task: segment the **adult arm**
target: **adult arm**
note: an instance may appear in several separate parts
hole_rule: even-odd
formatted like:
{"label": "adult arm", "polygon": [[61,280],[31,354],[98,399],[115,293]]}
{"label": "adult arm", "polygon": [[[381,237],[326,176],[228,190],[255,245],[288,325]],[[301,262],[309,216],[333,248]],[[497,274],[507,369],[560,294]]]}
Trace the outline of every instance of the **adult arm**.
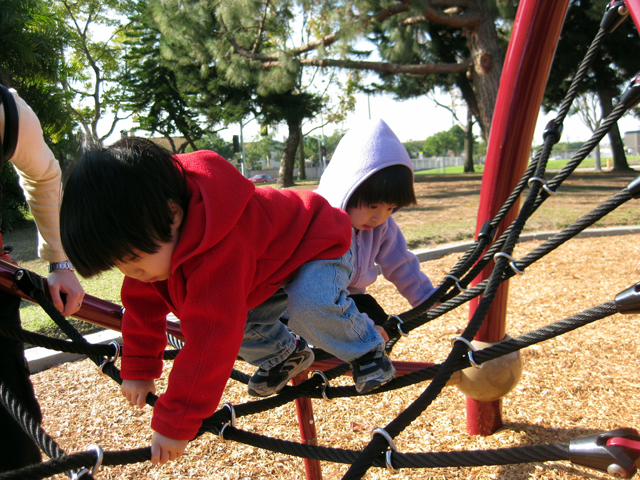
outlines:
{"label": "adult arm", "polygon": [[[51,151],[44,141],[41,125],[33,110],[21,99],[15,91],[11,90],[17,106],[19,119],[18,140],[14,154],[10,159],[19,174],[21,184],[38,229],[38,252],[40,257],[51,264],[66,261],[67,259],[61,244],[59,228],[59,210],[61,195],[61,171],[58,163]],[[79,310],[84,294],[84,290],[74,272],[70,270],[56,270],[49,274],[48,279],[49,290],[54,304],[62,314],[68,316]],[[61,291],[67,295],[66,303],[62,302]],[[4,131],[4,117],[2,120],[2,131]]]}

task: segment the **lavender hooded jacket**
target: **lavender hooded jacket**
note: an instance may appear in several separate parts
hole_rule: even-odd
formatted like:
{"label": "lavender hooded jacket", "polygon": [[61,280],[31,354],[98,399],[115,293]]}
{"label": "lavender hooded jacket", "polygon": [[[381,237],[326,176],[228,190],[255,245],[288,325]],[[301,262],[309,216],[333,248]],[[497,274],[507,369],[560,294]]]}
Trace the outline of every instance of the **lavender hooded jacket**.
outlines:
{"label": "lavender hooded jacket", "polygon": [[[351,195],[363,181],[379,170],[392,165],[401,164],[413,170],[409,155],[398,138],[384,121],[378,119],[369,121],[349,131],[341,140],[329,164],[321,178],[317,192],[326,198],[332,206],[345,209]],[[367,232],[353,229],[352,244],[354,251],[354,274],[348,289],[351,294],[365,293],[367,287],[374,283],[378,274],[375,264],[380,266],[383,276],[394,284],[398,290],[414,308],[425,300],[436,290],[430,280],[420,269],[420,263],[416,256],[407,250],[406,240],[392,216],[384,223]]]}

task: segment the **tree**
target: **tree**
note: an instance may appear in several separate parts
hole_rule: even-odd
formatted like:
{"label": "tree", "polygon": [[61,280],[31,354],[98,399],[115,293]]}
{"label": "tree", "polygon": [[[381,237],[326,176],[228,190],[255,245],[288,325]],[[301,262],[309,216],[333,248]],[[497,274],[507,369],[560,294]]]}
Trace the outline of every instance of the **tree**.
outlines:
{"label": "tree", "polygon": [[286,92],[282,94],[273,94],[266,97],[258,97],[265,124],[276,123],[283,119],[287,124],[289,133],[284,145],[278,180],[278,186],[283,187],[293,186],[293,172],[296,152],[302,140],[301,124],[303,119],[312,117],[322,109],[322,98],[313,94],[305,93]]}
{"label": "tree", "polygon": [[[485,136],[491,123],[503,61],[503,48],[496,27],[496,12],[486,0],[453,0],[445,2],[404,0],[382,7],[376,2],[334,2],[318,0],[305,5],[313,38],[301,46],[293,46],[285,40],[292,35],[291,27],[287,36],[263,27],[259,20],[266,9],[259,3],[235,2],[231,0],[220,0],[219,9],[225,8],[223,37],[226,42],[225,53],[230,65],[262,65],[263,84],[278,79],[287,80],[298,75],[299,70],[308,67],[337,68],[348,69],[352,72],[371,71],[383,75],[412,75],[423,85],[416,91],[421,94],[435,86],[432,75],[457,76],[463,96],[474,113]],[[431,25],[442,26],[442,40],[454,29],[458,40],[463,39],[468,53],[449,62],[438,62],[437,48],[430,49],[422,48],[433,38]],[[390,61],[372,61],[370,52],[357,47],[365,40],[373,42],[376,54]],[[233,5],[241,4],[254,10],[252,25],[246,20],[246,13]],[[253,35],[254,42],[246,42],[246,36],[251,32],[260,32]],[[268,8],[278,8],[270,1]],[[269,48],[252,48],[258,44]]]}
{"label": "tree", "polygon": [[465,147],[465,143],[466,133],[457,125],[455,125],[448,130],[439,132],[426,139],[424,143],[423,150],[428,156],[444,156],[449,154],[458,155]]}
{"label": "tree", "polygon": [[[64,24],[58,21],[49,3],[38,0],[4,0],[0,6],[1,27],[0,32],[0,49],[2,53],[2,63],[0,63],[0,84],[17,89],[20,95],[35,111],[41,123],[45,139],[62,165],[75,147],[71,133],[74,125],[68,116],[64,116],[66,98],[55,85],[59,73],[61,56],[64,45]],[[0,174],[2,185],[2,204],[0,208],[3,223],[2,228],[9,229],[24,220],[24,212],[27,207],[26,201],[13,167],[5,165]]]}
{"label": "tree", "polygon": [[[124,21],[135,5],[129,0],[76,0],[56,0],[55,4],[61,18],[65,19],[69,27],[69,34],[65,51],[65,75],[60,80],[65,93],[74,100],[74,105],[67,108],[82,128],[85,142],[100,144],[115,131],[117,124],[132,114],[122,114],[122,105],[124,101],[124,94],[121,84],[126,68],[123,58],[125,53],[125,48],[122,42],[123,32],[129,27]],[[104,122],[108,115],[111,115],[110,125],[106,133],[99,135],[99,124]],[[106,30],[109,34],[106,39],[100,38]]]}
{"label": "tree", "polygon": [[[574,105],[570,111],[570,113],[576,114],[580,119],[589,129],[593,133],[598,129],[603,119],[597,96],[593,94],[584,93],[578,96]],[[600,143],[595,148],[595,171],[601,171]]]}
{"label": "tree", "polygon": [[129,52],[124,57],[130,68],[125,72],[122,83],[126,90],[126,97],[123,107],[133,112],[140,128],[152,135],[157,132],[167,138],[173,146],[174,153],[182,149],[174,144],[172,138],[178,133],[185,138],[191,149],[196,149],[195,140],[201,137],[203,132],[198,122],[197,113],[189,107],[185,94],[179,90],[176,72],[167,65],[161,54],[161,35],[154,22],[148,9],[146,0],[140,0],[137,5],[137,11],[129,17],[131,27],[126,31],[124,44],[130,47]]}
{"label": "tree", "polygon": [[[579,66],[577,60],[583,57],[600,27],[601,20],[609,2],[605,0],[571,0],[562,35],[559,42],[554,63],[551,70],[543,103],[545,110],[550,111],[562,101]],[[606,118],[613,109],[613,100],[620,95],[621,89],[637,72],[637,52],[640,47],[640,38],[632,20],[625,20],[615,30],[605,36],[600,50],[595,57],[586,81],[580,88],[579,93],[590,92],[597,95],[602,111],[602,116]],[[609,132],[609,139],[612,147],[614,163],[613,171],[625,171],[629,169],[617,123]]]}

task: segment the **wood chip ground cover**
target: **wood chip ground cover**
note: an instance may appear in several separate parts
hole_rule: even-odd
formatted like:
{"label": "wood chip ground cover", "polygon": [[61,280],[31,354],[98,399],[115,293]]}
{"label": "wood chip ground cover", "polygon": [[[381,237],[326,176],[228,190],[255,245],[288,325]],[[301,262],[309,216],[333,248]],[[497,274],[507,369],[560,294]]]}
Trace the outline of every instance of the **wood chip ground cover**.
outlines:
{"label": "wood chip ground cover", "polygon": [[[640,350],[637,329],[639,315],[616,315],[523,350],[524,372],[519,385],[503,399],[503,428],[488,437],[470,436],[466,433],[464,396],[454,387],[447,387],[427,410],[395,440],[400,452],[431,452],[485,449],[567,442],[578,437],[622,427],[640,428]],[[526,274],[510,280],[507,332],[514,337],[613,299],[616,294],[635,284],[640,276],[640,235],[574,239],[526,269]],[[151,408],[142,411],[127,404],[114,381],[98,374],[92,362],[84,360],[49,369],[32,377],[44,417],[43,427],[68,454],[84,450],[93,443],[106,450],[125,450],[149,445]],[[207,434],[191,443],[182,459],[160,467],[146,462],[128,466],[102,467],[97,479],[168,479],[187,478],[232,480],[275,479],[305,479],[303,460],[232,442]],[[313,400],[319,445],[359,450],[367,446],[372,428],[385,426],[409,405],[427,386],[423,384],[377,395],[327,401]],[[371,479],[600,479],[611,478],[608,474],[563,462],[557,462],[488,467],[404,470],[393,476],[383,468],[371,468],[364,478]],[[468,306],[463,306],[417,329],[395,346],[392,356],[395,360],[442,361],[450,349],[450,339],[462,330],[468,320]],[[238,428],[287,440],[300,441],[294,404],[289,404],[271,411],[238,419]],[[389,283],[380,277],[371,291],[389,313],[400,313],[410,308]],[[462,254],[453,254],[421,264],[424,270],[437,285]],[[221,401],[236,404],[251,401],[243,385],[230,381]],[[349,469],[347,465],[322,462],[324,479],[339,479]],[[518,244],[513,257],[520,258],[540,244],[536,241]],[[164,375],[157,388],[162,392],[172,363],[167,361]],[[250,372],[245,364],[237,363],[239,369]]]}

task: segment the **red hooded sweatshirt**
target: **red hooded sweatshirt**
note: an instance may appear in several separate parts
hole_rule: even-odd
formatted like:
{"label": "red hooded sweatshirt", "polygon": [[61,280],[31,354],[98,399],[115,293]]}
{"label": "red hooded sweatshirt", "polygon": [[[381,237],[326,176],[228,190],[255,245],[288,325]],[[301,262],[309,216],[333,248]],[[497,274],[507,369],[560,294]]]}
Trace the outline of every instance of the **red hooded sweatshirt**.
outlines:
{"label": "red hooded sweatshirt", "polygon": [[190,200],[173,255],[169,280],[152,283],[144,283],[126,276],[122,288],[122,299],[125,310],[122,323],[124,350],[121,373],[123,379],[152,379],[160,377],[162,370],[162,357],[166,344],[166,315],[171,311],[181,320],[180,327],[185,339],[185,346],[174,361],[166,391],[156,403],[151,426],[154,431],[174,439],[193,439],[203,420],[215,412],[240,348],[248,311],[268,299],[306,261],[341,257],[351,246],[351,222],[346,212],[334,208],[321,196],[309,191],[276,190],[269,187],[257,188],[215,152],[199,151],[177,156],[185,169]]}

